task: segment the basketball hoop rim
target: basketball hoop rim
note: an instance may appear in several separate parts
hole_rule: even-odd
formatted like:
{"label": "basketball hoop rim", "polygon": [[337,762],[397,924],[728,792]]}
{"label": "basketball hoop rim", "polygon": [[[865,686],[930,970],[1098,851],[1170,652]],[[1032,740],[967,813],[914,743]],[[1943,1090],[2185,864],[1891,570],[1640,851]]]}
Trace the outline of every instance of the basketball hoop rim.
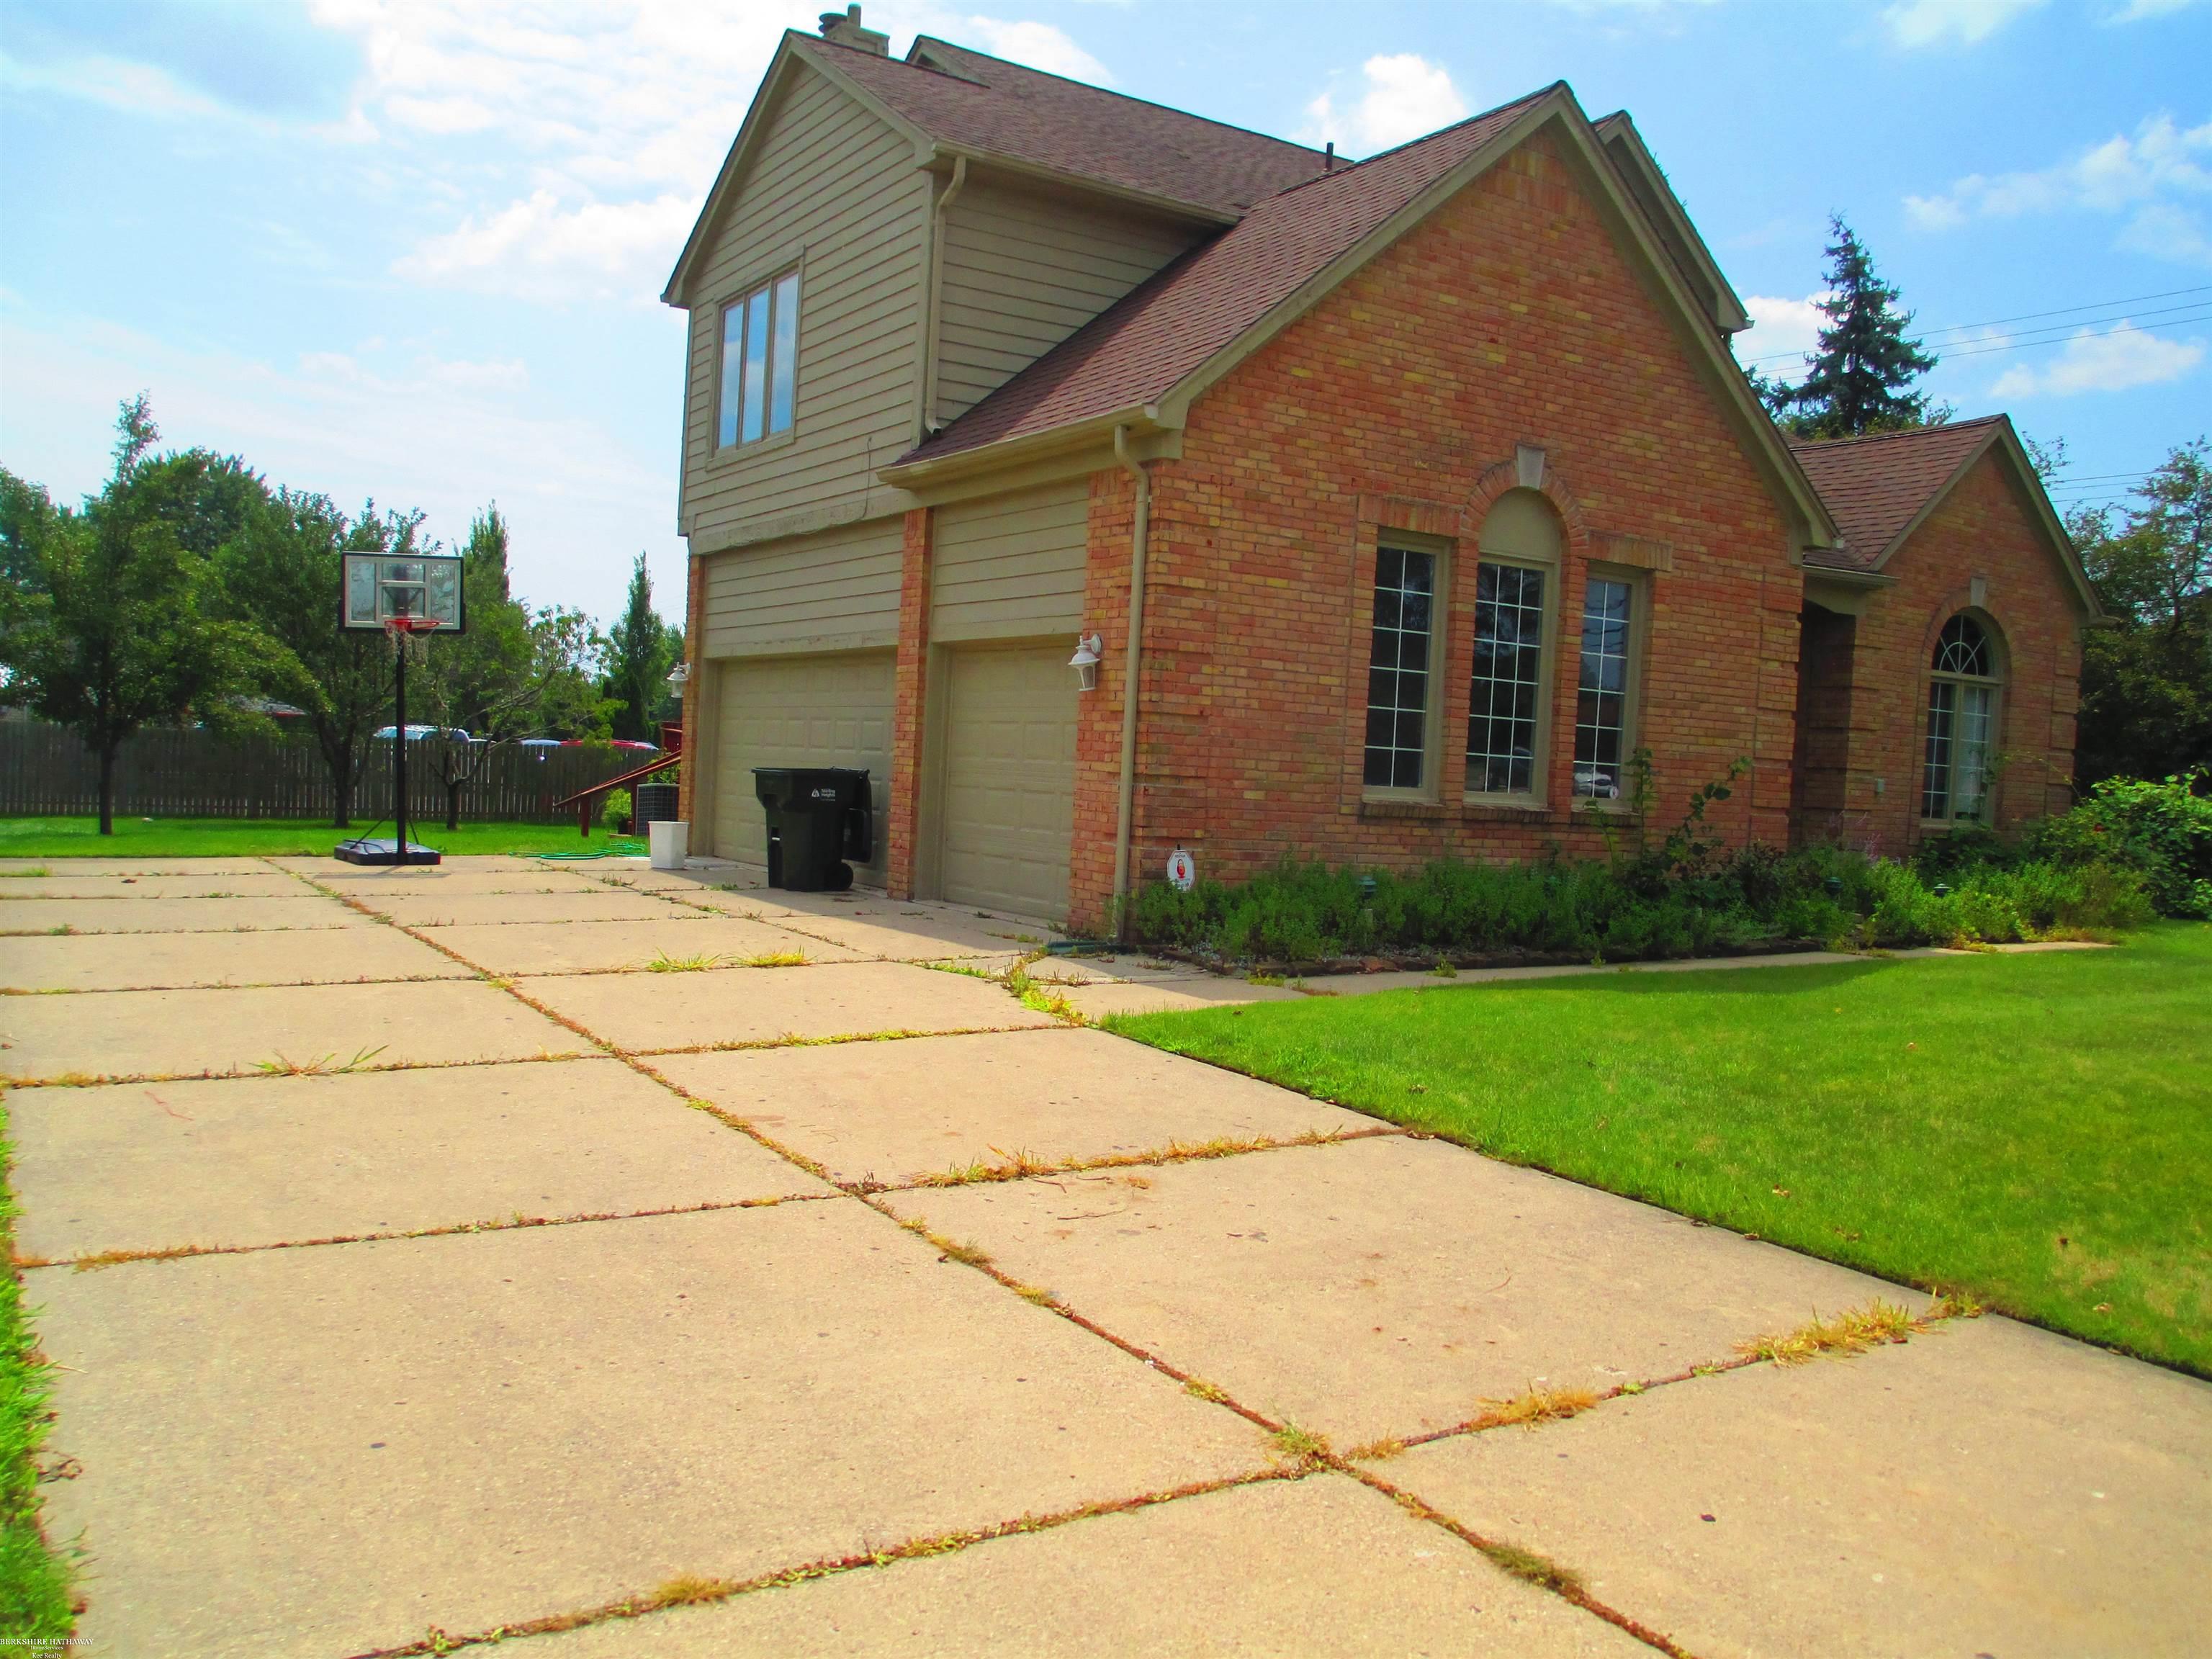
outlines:
{"label": "basketball hoop rim", "polygon": [[441,625],[435,618],[425,616],[386,617],[383,624],[386,632],[395,635],[407,634],[425,634],[439,630]]}

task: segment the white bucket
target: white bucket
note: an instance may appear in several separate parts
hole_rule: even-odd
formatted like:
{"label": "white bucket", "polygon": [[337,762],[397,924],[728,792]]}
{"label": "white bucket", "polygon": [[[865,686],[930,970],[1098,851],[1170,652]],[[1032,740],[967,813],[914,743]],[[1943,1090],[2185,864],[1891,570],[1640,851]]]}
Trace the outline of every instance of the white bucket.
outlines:
{"label": "white bucket", "polygon": [[684,869],[688,854],[688,820],[657,820],[648,825],[650,865],[654,870],[674,871]]}

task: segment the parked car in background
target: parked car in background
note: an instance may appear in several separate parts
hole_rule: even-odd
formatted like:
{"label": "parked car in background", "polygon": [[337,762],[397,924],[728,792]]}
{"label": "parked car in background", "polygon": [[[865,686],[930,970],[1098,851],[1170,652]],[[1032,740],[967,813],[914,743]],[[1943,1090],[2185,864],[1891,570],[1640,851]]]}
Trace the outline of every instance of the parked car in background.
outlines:
{"label": "parked car in background", "polygon": [[644,740],[617,739],[611,742],[611,746],[617,750],[648,754],[659,752],[659,745]]}
{"label": "parked car in background", "polygon": [[562,746],[562,740],[542,737],[523,738],[519,741],[518,746],[534,754],[540,759],[544,758],[548,752]]}
{"label": "parked car in background", "polygon": [[[477,741],[465,728],[441,728],[430,725],[410,724],[406,728],[408,742],[413,743],[433,738],[442,738],[465,743]],[[396,737],[397,727],[386,725],[372,734],[374,740],[392,741]]]}

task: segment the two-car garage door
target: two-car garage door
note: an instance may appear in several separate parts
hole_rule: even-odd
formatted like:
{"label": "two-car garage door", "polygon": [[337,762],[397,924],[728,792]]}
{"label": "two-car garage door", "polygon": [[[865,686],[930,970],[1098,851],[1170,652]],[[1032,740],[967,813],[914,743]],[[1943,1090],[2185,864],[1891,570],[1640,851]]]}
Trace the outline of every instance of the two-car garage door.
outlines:
{"label": "two-car garage door", "polygon": [[[1018,915],[1059,919],[1066,914],[1073,805],[1076,694],[1063,647],[971,646],[949,648],[939,658],[936,695],[944,698],[938,782],[936,891],[947,899]],[[859,767],[872,774],[877,828],[875,858],[856,873],[867,884],[883,881],[888,818],[894,657],[887,651],[726,660],[720,664],[714,817],[715,853],[756,865],[765,862],[765,825],[750,771],[757,765]]]}

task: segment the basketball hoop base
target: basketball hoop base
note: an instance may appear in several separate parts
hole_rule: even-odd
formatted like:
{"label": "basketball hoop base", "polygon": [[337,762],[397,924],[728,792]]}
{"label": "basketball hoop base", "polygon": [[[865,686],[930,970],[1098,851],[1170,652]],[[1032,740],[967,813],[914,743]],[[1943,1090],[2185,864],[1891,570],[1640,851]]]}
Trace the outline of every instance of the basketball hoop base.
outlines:
{"label": "basketball hoop base", "polygon": [[360,866],[435,866],[441,862],[441,855],[437,850],[410,841],[403,849],[395,839],[355,839],[338,843],[334,849],[334,858]]}

